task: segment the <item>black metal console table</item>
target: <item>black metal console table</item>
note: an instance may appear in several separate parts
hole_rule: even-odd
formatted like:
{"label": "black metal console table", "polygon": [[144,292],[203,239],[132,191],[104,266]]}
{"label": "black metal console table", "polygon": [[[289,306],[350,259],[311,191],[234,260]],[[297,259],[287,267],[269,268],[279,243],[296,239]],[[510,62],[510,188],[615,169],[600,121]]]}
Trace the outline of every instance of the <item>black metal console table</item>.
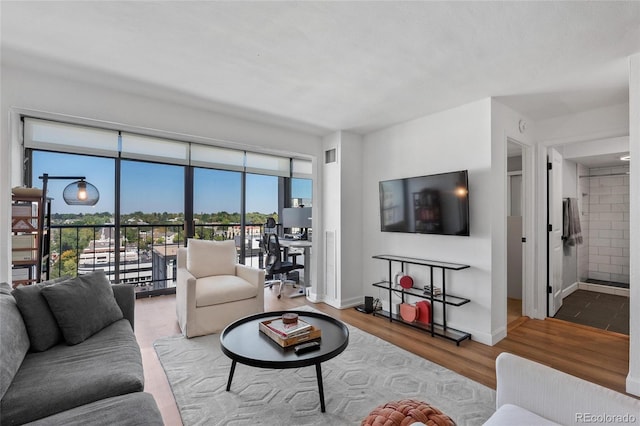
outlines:
{"label": "black metal console table", "polygon": [[[389,294],[389,310],[374,311],[374,315],[388,318],[390,322],[397,321],[413,327],[427,331],[433,336],[440,336],[456,342],[458,346],[462,340],[470,339],[470,334],[447,326],[446,315],[447,305],[460,306],[470,302],[468,299],[447,294],[446,287],[446,270],[456,271],[466,269],[471,266],[467,265],[414,258],[391,255],[376,255],[372,258],[388,261],[388,271],[389,277],[388,281],[375,282],[372,286],[388,290]],[[429,300],[433,308],[435,303],[442,303],[442,324],[434,323],[434,309],[430,310],[430,324],[424,324],[416,322],[408,322],[403,320],[400,315],[392,313],[392,297],[393,293],[400,294],[403,304],[407,295]],[[392,277],[392,262],[399,262],[401,266],[401,271],[405,271],[405,265],[410,264],[428,267],[431,288],[434,289],[434,269],[440,269],[442,273],[442,293],[434,296],[434,292],[427,292],[423,289],[414,287],[406,289],[394,284]]]}

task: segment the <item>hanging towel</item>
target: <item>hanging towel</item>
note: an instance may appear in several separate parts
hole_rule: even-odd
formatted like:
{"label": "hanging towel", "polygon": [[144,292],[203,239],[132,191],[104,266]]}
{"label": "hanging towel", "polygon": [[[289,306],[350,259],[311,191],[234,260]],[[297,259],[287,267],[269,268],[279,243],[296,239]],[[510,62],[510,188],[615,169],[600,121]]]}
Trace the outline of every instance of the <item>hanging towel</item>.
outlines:
{"label": "hanging towel", "polygon": [[578,207],[578,202],[576,198],[568,198],[563,200],[563,235],[566,245],[573,246],[584,243],[581,233],[580,217]]}

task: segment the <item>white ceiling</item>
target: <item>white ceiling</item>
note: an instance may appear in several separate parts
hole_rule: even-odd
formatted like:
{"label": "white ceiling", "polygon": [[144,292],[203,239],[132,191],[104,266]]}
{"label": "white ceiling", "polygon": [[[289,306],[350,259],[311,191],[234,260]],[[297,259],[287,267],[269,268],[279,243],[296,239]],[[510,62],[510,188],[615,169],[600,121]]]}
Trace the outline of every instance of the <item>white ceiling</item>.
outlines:
{"label": "white ceiling", "polygon": [[622,156],[628,155],[628,152],[620,152],[618,153],[606,154],[594,156],[586,156],[573,158],[570,160],[590,168],[615,167],[629,166],[629,162],[621,160]]}
{"label": "white ceiling", "polygon": [[627,56],[640,51],[640,2],[402,2],[398,1],[304,2],[190,2],[184,1],[144,2],[1,1],[1,54],[4,63],[40,67],[78,77],[134,91],[142,91],[204,108],[305,129],[320,135],[338,129],[364,133],[490,96],[498,98],[530,119],[537,120],[628,101]]}

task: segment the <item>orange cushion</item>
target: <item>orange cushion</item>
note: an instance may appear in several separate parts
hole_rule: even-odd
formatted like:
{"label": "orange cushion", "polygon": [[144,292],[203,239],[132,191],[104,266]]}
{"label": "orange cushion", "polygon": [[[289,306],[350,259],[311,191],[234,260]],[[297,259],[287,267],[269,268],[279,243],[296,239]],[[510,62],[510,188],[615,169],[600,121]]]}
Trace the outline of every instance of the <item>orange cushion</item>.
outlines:
{"label": "orange cushion", "polygon": [[407,426],[417,422],[430,426],[455,426],[455,422],[448,416],[426,402],[410,399],[405,400],[393,401],[386,403],[375,408],[361,423],[362,426]]}

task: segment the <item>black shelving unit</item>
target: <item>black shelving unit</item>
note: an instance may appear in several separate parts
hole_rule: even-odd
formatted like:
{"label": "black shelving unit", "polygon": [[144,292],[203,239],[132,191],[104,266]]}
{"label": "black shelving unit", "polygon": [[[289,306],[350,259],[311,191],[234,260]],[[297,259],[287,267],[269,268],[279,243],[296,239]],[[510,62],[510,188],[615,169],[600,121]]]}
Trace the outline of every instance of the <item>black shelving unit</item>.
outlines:
{"label": "black shelving unit", "polygon": [[[373,282],[373,286],[389,291],[389,310],[374,311],[374,315],[388,318],[390,322],[396,321],[428,332],[433,336],[440,336],[456,342],[458,346],[462,340],[470,339],[470,334],[447,326],[446,316],[447,306],[461,306],[471,301],[468,299],[448,294],[446,290],[446,270],[458,271],[469,268],[469,265],[390,255],[374,255],[373,259],[380,259],[388,262],[388,281]],[[430,319],[430,324],[404,321],[398,314],[392,314],[392,297],[393,293],[400,294],[403,304],[406,296],[412,296],[429,300],[432,306],[436,303],[442,303],[442,322],[437,324],[434,320],[434,310],[431,308]],[[401,271],[405,271],[405,265],[410,264],[424,266],[429,269],[430,286],[434,287],[434,269],[441,271],[442,293],[437,295],[426,292],[422,289],[414,287],[406,289],[392,283],[392,266],[395,261],[401,264]]]}

